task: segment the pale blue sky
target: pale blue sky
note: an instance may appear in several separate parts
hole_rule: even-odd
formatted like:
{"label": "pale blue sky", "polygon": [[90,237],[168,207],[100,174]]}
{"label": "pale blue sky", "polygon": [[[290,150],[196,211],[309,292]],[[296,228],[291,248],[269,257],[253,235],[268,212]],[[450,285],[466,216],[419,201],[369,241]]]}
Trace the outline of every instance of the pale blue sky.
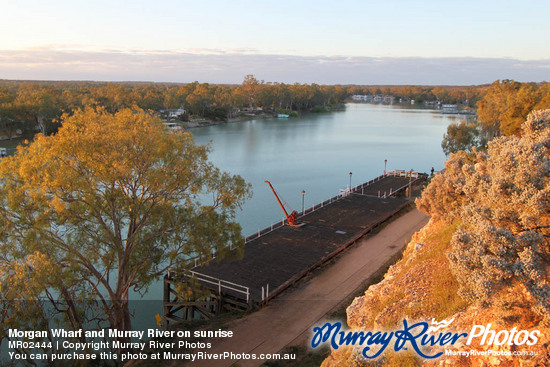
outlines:
{"label": "pale blue sky", "polygon": [[[350,83],[350,76],[341,69],[373,62],[381,63],[389,84],[395,82],[390,63],[410,68],[402,83],[412,82],[423,74],[414,72],[433,62],[443,68],[450,63],[463,65],[447,71],[457,77],[439,81],[455,84],[490,82],[493,75],[487,75],[487,80],[472,79],[475,72],[488,67],[489,58],[508,60],[507,67],[498,78],[534,78],[538,81],[550,79],[550,1],[529,0],[520,2],[503,0],[423,1],[386,0],[342,1],[237,1],[214,0],[210,1],[120,1],[112,0],[78,1],[74,0],[26,1],[0,0],[1,20],[0,25],[0,78],[139,80],[176,81],[241,82],[243,75],[235,73],[253,73],[266,80],[273,76],[285,77],[281,68],[289,70],[285,82]],[[357,83],[367,83],[375,75],[358,73],[356,69]],[[384,83],[383,75],[377,75],[377,83]],[[306,69],[310,72],[301,76],[298,71]],[[220,80],[199,80],[209,76]],[[471,63],[480,66],[473,71]],[[327,62],[335,67],[327,68]]]}

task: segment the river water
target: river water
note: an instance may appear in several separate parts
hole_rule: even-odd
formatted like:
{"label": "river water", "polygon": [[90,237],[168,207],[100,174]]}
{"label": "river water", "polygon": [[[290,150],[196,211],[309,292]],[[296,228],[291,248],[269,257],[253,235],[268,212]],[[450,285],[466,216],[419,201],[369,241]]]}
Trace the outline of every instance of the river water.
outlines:
{"label": "river water", "polygon": [[[386,159],[387,170],[402,169],[429,172],[433,166],[435,170],[443,169],[445,158],[440,143],[448,125],[460,117],[452,115],[444,115],[435,110],[414,108],[410,106],[370,104],[347,104],[345,110],[331,113],[305,115],[299,118],[284,119],[270,118],[189,129],[198,144],[211,144],[212,151],[209,157],[213,164],[225,171],[240,175],[253,186],[253,197],[246,202],[237,218],[243,229],[243,234],[248,235],[283,219],[283,213],[265,180],[269,180],[291,208],[298,211],[302,210],[302,190],[306,191],[303,205],[307,208],[338,194],[339,190],[347,187],[350,182],[350,171],[352,187],[365,182],[383,173]],[[162,313],[162,280],[151,285],[144,296],[132,295],[135,310],[134,329],[155,328],[155,313]]]}
{"label": "river water", "polygon": [[[350,171],[352,187],[384,173],[384,160],[387,160],[387,170],[402,169],[429,172],[433,166],[437,170],[443,168],[445,159],[440,143],[448,125],[460,117],[449,115],[444,115],[435,110],[412,108],[408,106],[365,104],[347,104],[345,110],[323,114],[309,114],[299,118],[283,119],[263,119],[190,129],[198,144],[211,144],[212,151],[209,158],[219,169],[240,175],[253,186],[253,197],[247,201],[237,218],[243,228],[243,234],[248,235],[283,219],[283,214],[265,180],[270,180],[276,189],[293,209],[300,211],[302,207],[302,189],[306,192],[304,199],[306,208],[338,194],[339,189],[346,188],[350,182]],[[162,279],[150,286],[145,295],[131,294],[131,304],[134,311],[133,328],[139,330],[156,327],[155,314],[162,314]]]}
{"label": "river water", "polygon": [[238,217],[245,235],[250,235],[258,230],[283,219],[283,213],[265,180],[269,180],[293,210],[302,211],[302,190],[305,190],[304,204],[306,208],[338,194],[339,189],[346,188],[350,182],[350,171],[352,187],[365,182],[383,173],[386,159],[388,170],[400,169],[427,172],[433,167],[437,170],[443,169],[445,158],[440,144],[447,127],[458,116],[442,114],[435,110],[412,108],[408,106],[372,104],[347,104],[344,111],[321,114],[309,114],[300,118],[282,119],[263,119],[190,129],[197,143],[206,144],[210,142],[212,149],[210,160],[221,169],[241,176],[253,186],[253,196],[244,206]]}
{"label": "river water", "polygon": [[[455,115],[445,115],[436,110],[415,108],[407,105],[357,104],[347,104],[345,110],[330,113],[310,114],[297,118],[283,119],[269,118],[189,129],[198,144],[211,144],[210,160],[222,170],[240,175],[253,186],[253,197],[246,202],[237,218],[242,227],[244,235],[250,235],[283,219],[283,213],[265,180],[269,180],[293,210],[302,211],[302,190],[306,191],[303,205],[307,208],[338,194],[339,190],[348,187],[350,179],[353,187],[384,173],[384,160],[388,159],[387,170],[403,169],[429,173],[432,167],[437,171],[444,167],[445,156],[441,148],[441,142],[449,124],[461,118]],[[136,309],[136,328],[154,327],[155,321],[153,315],[162,312],[162,280],[151,285],[143,298],[138,295],[132,295]]]}

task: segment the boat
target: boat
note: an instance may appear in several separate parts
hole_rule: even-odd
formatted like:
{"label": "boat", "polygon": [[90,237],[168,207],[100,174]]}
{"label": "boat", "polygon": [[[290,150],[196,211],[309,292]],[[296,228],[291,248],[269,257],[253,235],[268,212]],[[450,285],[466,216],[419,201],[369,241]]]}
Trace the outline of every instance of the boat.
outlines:
{"label": "boat", "polygon": [[277,117],[280,118],[288,118],[291,116],[288,114],[278,114]]}

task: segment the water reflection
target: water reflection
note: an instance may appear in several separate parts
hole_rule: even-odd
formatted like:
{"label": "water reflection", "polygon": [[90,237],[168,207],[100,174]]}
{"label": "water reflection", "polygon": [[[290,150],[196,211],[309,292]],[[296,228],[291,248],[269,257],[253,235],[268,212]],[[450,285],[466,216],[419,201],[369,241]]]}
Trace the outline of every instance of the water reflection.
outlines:
{"label": "water reflection", "polygon": [[457,118],[451,115],[443,115],[435,110],[371,104],[349,104],[345,110],[327,114],[310,114],[297,119],[266,119],[199,128],[191,130],[197,142],[203,144],[211,140],[213,151],[209,158],[221,169],[241,175],[253,185],[254,197],[246,203],[239,218],[245,233],[249,234],[274,222],[282,219],[282,213],[264,180],[269,179],[292,208],[301,208],[301,191],[306,190],[305,202],[306,207],[330,197],[349,184],[349,171],[353,172],[353,185],[363,182],[382,173],[384,168],[384,160],[388,158],[388,169],[412,169],[428,172],[432,166],[438,169],[442,168],[445,157],[439,145],[448,124]]}
{"label": "water reflection", "polygon": [[[294,210],[302,210],[302,190],[306,191],[304,202],[307,208],[337,194],[339,189],[349,185],[349,172],[353,172],[352,185],[365,182],[383,173],[386,158],[388,170],[399,169],[427,172],[433,167],[437,170],[441,169],[445,160],[440,144],[447,127],[457,117],[450,115],[443,115],[434,110],[395,106],[366,104],[349,104],[345,110],[326,114],[310,114],[297,119],[264,119],[191,129],[196,141],[201,144],[211,143],[213,149],[209,159],[220,169],[243,176],[253,186],[254,196],[244,206],[238,217],[246,236],[283,219],[283,214],[265,180],[271,181],[275,188]],[[162,282],[150,286],[145,299],[162,300]],[[151,315],[146,321],[154,324],[155,320]],[[141,298],[135,294],[132,299]]]}

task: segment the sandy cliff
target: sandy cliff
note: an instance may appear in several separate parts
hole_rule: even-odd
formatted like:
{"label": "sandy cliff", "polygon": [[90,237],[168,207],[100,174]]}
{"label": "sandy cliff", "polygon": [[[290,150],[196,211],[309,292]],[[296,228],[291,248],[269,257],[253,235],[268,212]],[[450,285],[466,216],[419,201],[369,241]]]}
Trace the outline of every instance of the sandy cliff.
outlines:
{"label": "sandy cliff", "polygon": [[[351,329],[370,331],[403,329],[403,318],[413,322],[425,321],[431,323],[432,318],[437,321],[455,319],[443,332],[471,333],[473,325],[484,325],[491,324],[490,329],[497,331],[506,330],[507,332],[524,330],[529,333],[539,330],[537,343],[533,345],[511,345],[507,342],[502,345],[480,345],[481,337],[473,339],[471,345],[465,345],[467,338],[463,338],[453,345],[424,350],[431,355],[441,351],[459,351],[463,354],[467,351],[476,350],[476,355],[443,355],[436,359],[419,358],[412,350],[394,352],[392,343],[379,358],[367,362],[355,351],[348,347],[332,351],[331,355],[323,363],[324,367],[373,365],[384,366],[550,366],[550,328],[543,324],[541,317],[531,311],[532,301],[520,285],[514,285],[496,294],[491,303],[483,306],[470,305],[458,295],[458,284],[450,269],[446,254],[452,234],[456,227],[439,221],[431,221],[420,231],[415,234],[405,250],[402,260],[390,268],[383,281],[370,287],[362,297],[357,297],[347,309],[347,323]],[[494,355],[498,353],[505,354],[511,353],[516,354],[526,353],[526,355]],[[523,333],[518,340],[519,342],[527,334]]]}

